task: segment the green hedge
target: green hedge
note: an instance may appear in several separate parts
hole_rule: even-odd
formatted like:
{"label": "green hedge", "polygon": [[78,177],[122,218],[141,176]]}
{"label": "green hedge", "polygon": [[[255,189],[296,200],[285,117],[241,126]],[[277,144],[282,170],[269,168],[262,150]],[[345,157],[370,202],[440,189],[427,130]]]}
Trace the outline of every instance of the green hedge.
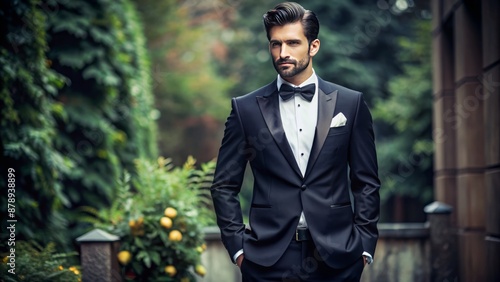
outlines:
{"label": "green hedge", "polygon": [[[59,212],[64,200],[62,178],[69,175],[73,164],[72,160],[56,149],[53,140],[59,136],[54,115],[61,110],[54,98],[66,80],[48,67],[46,55],[47,48],[45,24],[46,17],[38,5],[39,1],[30,1],[2,1],[0,12],[1,25],[0,68],[0,108],[0,133],[2,156],[0,175],[0,187],[7,187],[7,168],[15,169],[16,200],[15,205],[15,216],[20,221],[16,229],[18,239],[31,238],[41,241],[48,236],[57,241],[65,241],[60,235],[64,231],[65,221]],[[6,190],[1,196],[1,219],[9,218],[7,214],[7,195]],[[2,230],[5,230],[6,220],[1,220]],[[2,236],[8,235],[2,231]],[[6,241],[2,238],[2,244]]]}
{"label": "green hedge", "polygon": [[[152,91],[148,57],[145,49],[142,28],[132,3],[128,0],[104,1],[64,0],[42,2],[34,0],[2,1],[0,8],[2,35],[0,50],[1,149],[3,156],[0,185],[6,188],[8,167],[16,169],[16,217],[22,221],[17,229],[18,239],[32,239],[44,244],[51,240],[66,246],[83,231],[79,228],[77,210],[78,206],[106,207],[114,196],[118,179],[126,169],[134,174],[134,158],[151,158],[157,155]],[[1,207],[7,207],[5,192],[1,197]],[[2,218],[6,218],[6,209],[2,209]]]}

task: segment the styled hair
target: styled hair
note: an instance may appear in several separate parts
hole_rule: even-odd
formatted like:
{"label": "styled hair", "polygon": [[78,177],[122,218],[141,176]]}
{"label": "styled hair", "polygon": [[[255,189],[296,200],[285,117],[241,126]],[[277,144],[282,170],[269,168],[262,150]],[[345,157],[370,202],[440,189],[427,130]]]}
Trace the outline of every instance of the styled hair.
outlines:
{"label": "styled hair", "polygon": [[304,31],[304,33],[309,43],[318,38],[319,28],[319,21],[313,11],[305,10],[300,4],[293,2],[284,2],[279,4],[273,9],[266,12],[263,16],[263,20],[268,40],[270,40],[270,31],[272,27],[279,26],[283,26],[287,24],[295,23],[301,21]]}

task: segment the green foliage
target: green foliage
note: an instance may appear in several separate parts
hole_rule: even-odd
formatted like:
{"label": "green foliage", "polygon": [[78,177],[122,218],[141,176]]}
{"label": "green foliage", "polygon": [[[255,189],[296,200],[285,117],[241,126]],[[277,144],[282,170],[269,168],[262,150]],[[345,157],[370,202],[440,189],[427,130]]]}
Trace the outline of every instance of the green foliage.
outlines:
{"label": "green foliage", "polygon": [[0,271],[3,275],[2,281],[9,282],[19,281],[48,282],[73,282],[81,281],[81,277],[80,268],[71,263],[76,261],[77,253],[57,253],[55,244],[49,243],[46,247],[42,247],[35,243],[31,243],[20,241],[15,245],[15,274],[9,273],[8,270],[12,269],[10,265],[10,253],[2,254],[3,260],[0,264]]}
{"label": "green foliage", "polygon": [[[219,10],[210,3],[199,1],[159,0],[135,0],[140,15],[144,23],[148,48],[151,54],[151,68],[153,80],[153,87],[156,99],[156,106],[161,114],[158,121],[159,131],[159,147],[161,154],[171,157],[175,163],[180,163],[187,157],[185,150],[185,140],[191,138],[185,127],[189,123],[198,118],[209,116],[215,120],[221,122],[225,120],[229,107],[229,89],[234,86],[234,77],[220,74],[217,70],[216,65],[221,62],[217,57],[218,53],[224,54],[226,47],[220,42],[219,33],[224,28],[220,16],[225,12]],[[207,160],[215,156],[209,156]]]}
{"label": "green foliage", "polygon": [[166,117],[183,118],[194,116],[210,115],[222,120],[226,118],[224,111],[229,109],[226,100],[228,89],[234,84],[230,78],[221,76],[214,67],[217,62],[214,57],[217,42],[213,35],[217,33],[221,27],[220,19],[213,19],[209,16],[199,19],[206,6],[177,0],[136,0],[138,9],[145,24],[145,33],[153,62],[152,69],[154,80],[154,89],[158,105]]}
{"label": "green foliage", "polygon": [[128,1],[61,1],[53,2],[57,12],[49,15],[50,46],[49,56],[53,63],[53,68],[71,79],[71,83],[61,91],[60,101],[66,113],[65,118],[58,119],[61,135],[57,144],[60,150],[73,157],[78,162],[78,168],[67,183],[80,192],[72,194],[70,199],[72,203],[94,204],[98,207],[108,201],[112,193],[114,182],[124,168],[133,171],[133,158],[151,156],[155,153],[154,146],[154,130],[150,119],[152,99],[148,69],[148,61],[144,48],[140,25],[137,21],[131,5]]}
{"label": "green foliage", "polygon": [[373,114],[376,121],[383,123],[388,127],[386,135],[378,140],[378,147],[380,170],[383,186],[381,197],[383,202],[395,195],[403,195],[419,199],[424,204],[432,199],[432,175],[433,171],[432,164],[433,154],[432,131],[432,98],[430,39],[431,24],[429,20],[421,20],[414,23],[413,28],[414,34],[403,37],[399,40],[400,51],[397,57],[403,68],[403,73],[393,78],[389,84],[390,96],[386,99],[378,99]]}
{"label": "green foliage", "polygon": [[227,47],[227,60],[219,63],[216,68],[223,76],[234,77],[236,82],[229,92],[231,96],[240,96],[250,92],[272,81],[277,75],[272,65],[268,48],[268,43],[262,20],[262,16],[266,11],[282,1],[275,1],[255,0],[253,1],[240,1],[226,4],[225,9],[221,9],[220,13],[224,13],[224,10],[233,11],[234,15],[228,18],[232,22],[219,32],[213,35],[220,41],[224,43]]}
{"label": "green foliage", "polygon": [[[211,162],[201,165],[201,169],[195,169],[195,160],[190,157],[182,167],[174,167],[168,159],[160,158],[155,162],[147,160],[137,160],[136,165],[137,177],[132,180],[126,173],[111,208],[96,213],[100,221],[95,225],[121,237],[121,252],[118,257],[121,261],[123,273],[126,278],[135,281],[183,281],[187,279],[194,282],[193,270],[201,276],[200,256],[204,248],[202,227],[213,223],[214,216],[209,208],[210,203],[209,190],[212,180],[215,163]],[[177,273],[170,276],[165,273],[165,266],[175,267]],[[130,190],[131,180],[134,184],[135,190]],[[183,239],[175,238],[179,231]],[[121,256],[129,256],[131,260],[125,259]],[[177,213],[172,214],[173,209]]]}
{"label": "green foliage", "polygon": [[[154,157],[157,153],[151,78],[149,71],[149,62],[141,24],[130,1],[86,1],[52,0],[43,2],[35,0],[2,1],[0,5],[1,37],[0,44],[0,134],[3,172],[10,168],[15,170],[16,189],[15,216],[30,224],[21,224],[16,228],[18,240],[33,240],[43,244],[54,242],[61,248],[72,248],[72,238],[82,234],[84,226],[78,225],[78,214],[73,212],[76,207],[83,205],[104,208],[111,200],[119,177],[126,169],[134,175],[134,159]],[[2,173],[0,177],[0,186],[7,187],[7,173]],[[6,193],[0,199],[0,205],[7,207]],[[7,218],[6,209],[2,209],[0,218]],[[2,221],[2,230],[6,222]]]}
{"label": "green foliage", "polygon": [[[7,187],[7,168],[13,168],[15,178],[15,218],[31,223],[19,225],[16,230],[18,240],[31,239],[46,243],[48,238],[58,243],[68,240],[63,236],[66,224],[60,213],[61,207],[69,202],[63,190],[61,179],[69,174],[74,165],[73,161],[59,152],[52,143],[58,134],[54,117],[55,112],[59,110],[58,105],[54,100],[58,90],[68,81],[49,68],[45,54],[47,47],[45,28],[46,18],[39,1],[30,1],[2,1],[0,8],[0,24],[2,31],[0,35],[0,122],[0,149],[3,159],[1,163],[0,186]],[[0,198],[1,219],[12,218],[7,212],[7,196],[5,192]],[[0,246],[4,247],[6,232],[2,232]],[[6,220],[2,220],[1,227],[5,231]]]}
{"label": "green foliage", "polygon": [[[102,208],[109,204],[116,185],[116,181],[125,169],[134,174],[134,159],[156,156],[156,141],[154,119],[151,118],[154,113],[149,64],[141,25],[135,13],[135,8],[130,1],[79,1],[59,0],[49,2],[49,8],[55,11],[48,16],[48,26],[50,50],[48,55],[52,63],[52,68],[70,79],[71,83],[61,90],[58,101],[63,113],[56,117],[59,135],[54,141],[59,151],[73,159],[76,164],[70,175],[63,182],[67,190],[69,204],[73,207],[85,205]],[[82,229],[74,228],[73,237],[82,233]]]}

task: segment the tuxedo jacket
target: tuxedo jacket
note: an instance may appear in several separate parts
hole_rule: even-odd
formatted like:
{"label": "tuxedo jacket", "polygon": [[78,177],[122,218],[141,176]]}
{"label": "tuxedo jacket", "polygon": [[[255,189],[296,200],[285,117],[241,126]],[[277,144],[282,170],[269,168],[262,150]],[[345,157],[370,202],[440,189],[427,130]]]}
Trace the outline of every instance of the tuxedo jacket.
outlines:
{"label": "tuxedo jacket", "polygon": [[[377,224],[379,216],[379,183],[372,119],[361,93],[323,80],[318,77],[318,116],[314,139],[306,171],[302,176],[285,134],[280,115],[277,84],[276,80],[252,93],[232,99],[232,109],[225,125],[224,137],[220,148],[211,192],[222,241],[231,257],[243,248],[246,259],[264,266],[272,266],[282,255],[294,237],[301,213],[303,210],[314,243],[322,259],[333,268],[344,268],[360,258],[364,251],[374,255],[378,235]],[[241,188],[247,163],[249,163],[254,177],[253,192],[249,217],[249,227],[244,225],[238,195]],[[330,127],[332,118],[341,112],[347,119],[345,126]]]}

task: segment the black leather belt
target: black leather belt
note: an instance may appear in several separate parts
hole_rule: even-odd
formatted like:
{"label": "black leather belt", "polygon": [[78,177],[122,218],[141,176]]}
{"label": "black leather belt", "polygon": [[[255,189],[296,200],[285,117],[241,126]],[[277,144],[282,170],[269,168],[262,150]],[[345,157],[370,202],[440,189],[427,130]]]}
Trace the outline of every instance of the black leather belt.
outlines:
{"label": "black leather belt", "polygon": [[297,241],[306,241],[311,240],[311,233],[310,235],[309,229],[305,228],[297,228],[295,234],[295,238],[293,238]]}

